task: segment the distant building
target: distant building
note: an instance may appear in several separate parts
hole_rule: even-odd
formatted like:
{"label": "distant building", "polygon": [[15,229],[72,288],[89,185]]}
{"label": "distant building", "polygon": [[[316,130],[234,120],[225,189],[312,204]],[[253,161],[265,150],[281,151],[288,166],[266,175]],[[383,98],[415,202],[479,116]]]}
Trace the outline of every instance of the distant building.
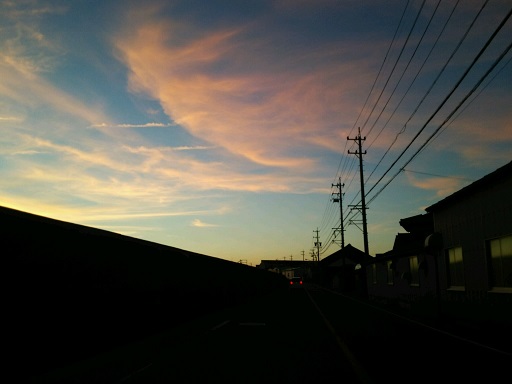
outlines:
{"label": "distant building", "polygon": [[437,318],[444,317],[475,326],[512,326],[512,161],[504,166],[438,202],[426,208],[426,214],[403,219],[399,222],[408,233],[398,233],[392,250],[376,256],[366,269],[369,299],[385,304],[409,309],[418,314]]}
{"label": "distant building", "polygon": [[373,258],[367,255],[362,251],[349,244],[319,262],[320,272],[320,281],[323,285],[332,289],[348,293],[353,293],[364,294],[364,285],[366,285],[366,280],[364,274],[365,269],[364,265],[368,264]]}
{"label": "distant building", "polygon": [[257,268],[281,274],[290,279],[293,277],[302,277],[304,281],[311,280],[313,275],[313,271],[316,266],[316,262],[309,261],[291,260],[261,260],[260,264],[255,267]]}

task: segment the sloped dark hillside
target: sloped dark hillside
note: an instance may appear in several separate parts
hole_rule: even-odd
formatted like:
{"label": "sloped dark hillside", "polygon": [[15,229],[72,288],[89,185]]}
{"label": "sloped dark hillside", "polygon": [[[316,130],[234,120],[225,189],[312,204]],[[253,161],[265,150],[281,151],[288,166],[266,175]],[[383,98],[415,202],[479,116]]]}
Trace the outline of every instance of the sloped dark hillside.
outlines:
{"label": "sloped dark hillside", "polygon": [[46,370],[52,366],[93,354],[106,348],[154,333],[212,310],[240,303],[272,290],[287,287],[284,277],[244,265],[106,231],[51,219],[6,208],[0,206],[1,250],[6,286],[6,314],[8,326],[5,330],[10,341],[9,346],[14,365],[21,364],[26,372]]}

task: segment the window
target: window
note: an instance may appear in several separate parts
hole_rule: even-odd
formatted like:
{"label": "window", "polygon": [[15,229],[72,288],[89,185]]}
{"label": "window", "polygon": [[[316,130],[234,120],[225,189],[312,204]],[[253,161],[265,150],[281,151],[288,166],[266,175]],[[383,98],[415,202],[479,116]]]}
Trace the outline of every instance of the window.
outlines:
{"label": "window", "polygon": [[393,262],[390,260],[388,260],[387,263],[387,282],[389,285],[393,285],[394,281],[393,268]]}
{"label": "window", "polygon": [[377,275],[376,264],[374,264],[376,263],[372,264],[372,278],[373,284],[377,284]]}
{"label": "window", "polygon": [[417,256],[413,256],[409,258],[410,276],[410,284],[413,285],[419,285],[419,273],[418,262],[418,258]]}
{"label": "window", "polygon": [[512,288],[512,235],[489,241],[488,250],[489,248],[490,274],[491,287],[503,287]]}
{"label": "window", "polygon": [[447,250],[448,277],[448,287],[463,286],[465,285],[464,280],[463,260],[462,251],[462,247],[456,247]]}

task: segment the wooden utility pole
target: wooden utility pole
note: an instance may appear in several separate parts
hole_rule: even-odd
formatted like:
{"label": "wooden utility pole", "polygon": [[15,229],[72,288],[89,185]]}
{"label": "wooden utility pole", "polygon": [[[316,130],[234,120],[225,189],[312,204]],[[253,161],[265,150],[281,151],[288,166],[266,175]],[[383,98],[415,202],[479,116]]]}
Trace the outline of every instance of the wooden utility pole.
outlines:
{"label": "wooden utility pole", "polygon": [[312,232],[316,232],[316,240],[314,244],[317,249],[317,253],[316,255],[317,261],[320,261],[320,252],[321,242],[319,240],[319,232],[318,227],[316,231],[315,230]]}
{"label": "wooden utility pole", "polygon": [[354,152],[348,151],[349,154],[355,154],[359,159],[360,176],[361,192],[361,204],[360,208],[362,215],[363,234],[364,244],[364,251],[367,258],[369,255],[368,237],[367,226],[366,211],[365,194],[364,187],[363,166],[363,162],[362,157],[367,151],[362,152],[362,141],[366,140],[366,137],[362,138],[360,134],[360,128],[359,128],[358,136],[352,139],[347,136],[347,140],[353,140],[357,142],[358,146],[358,150]]}
{"label": "wooden utility pole", "polygon": [[339,202],[340,210],[340,226],[339,230],[341,235],[341,249],[345,248],[344,247],[344,233],[343,220],[343,216],[342,195],[343,197],[342,191],[342,187],[344,187],[344,184],[341,184],[341,176],[338,183],[336,184],[332,184],[332,187],[338,187],[338,192],[332,194],[337,196],[338,197],[333,198],[333,202]]}

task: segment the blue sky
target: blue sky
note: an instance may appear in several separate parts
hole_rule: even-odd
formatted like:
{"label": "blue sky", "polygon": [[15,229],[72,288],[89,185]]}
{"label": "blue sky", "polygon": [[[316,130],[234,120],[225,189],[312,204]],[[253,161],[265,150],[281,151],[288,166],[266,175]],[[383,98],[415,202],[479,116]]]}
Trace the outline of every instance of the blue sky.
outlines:
{"label": "blue sky", "polygon": [[505,19],[512,6],[509,1],[467,1],[342,1],[326,0],[224,1],[43,1],[0,1],[0,205],[32,213],[103,229],[220,258],[255,265],[265,259],[310,259],[317,228],[322,242],[321,259],[340,249],[331,233],[340,225],[340,206],[332,201],[333,185],[342,180],[345,242],[363,250],[360,216],[348,206],[360,203],[359,167],[353,139],[361,129],[366,194],[370,255],[391,249],[402,218],[424,213],[424,208],[506,164],[512,159],[512,52],[508,51],[512,34],[512,20]]}

